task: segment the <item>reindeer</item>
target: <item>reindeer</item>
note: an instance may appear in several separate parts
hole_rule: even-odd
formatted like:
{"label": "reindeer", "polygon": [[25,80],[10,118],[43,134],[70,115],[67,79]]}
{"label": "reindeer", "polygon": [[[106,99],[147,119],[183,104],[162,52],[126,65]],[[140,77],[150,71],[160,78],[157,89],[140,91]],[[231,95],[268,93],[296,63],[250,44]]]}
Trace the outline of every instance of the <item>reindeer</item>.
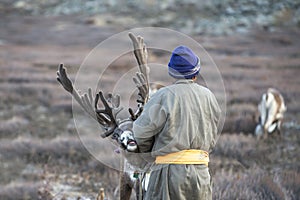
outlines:
{"label": "reindeer", "polygon": [[263,136],[265,138],[270,134],[277,131],[279,135],[280,134],[281,126],[286,108],[283,97],[282,96],[279,92],[279,91],[273,88],[269,88],[266,93],[263,94],[261,100],[260,104],[258,106],[258,110],[260,115],[259,119],[259,123],[256,127],[255,131],[255,135],[259,137]]}
{"label": "reindeer", "polygon": [[[133,109],[129,108],[129,117],[125,119],[118,119],[117,116],[122,109],[120,106],[120,96],[118,95],[109,94],[106,98],[102,91],[98,92],[94,98],[91,88],[88,89],[88,93],[80,94],[74,87],[74,86],[67,74],[66,69],[63,64],[59,65],[57,73],[57,79],[66,91],[70,93],[82,108],[87,113],[100,124],[104,131],[101,135],[104,139],[108,137],[112,140],[117,142],[120,147],[128,152],[138,152],[138,147],[133,136],[132,127],[134,121],[139,117],[143,110],[143,107],[149,98],[150,85],[149,82],[149,69],[147,65],[147,61],[148,55],[146,46],[142,37],[137,37],[129,32],[129,36],[132,41],[134,49],[134,54],[139,66],[139,70],[133,80],[137,87],[138,91],[138,108],[134,113]],[[143,191],[141,188],[141,180],[144,174],[136,174],[133,169],[126,156],[122,164],[123,166],[120,177],[120,199],[125,200],[131,199],[130,198],[133,188],[136,187],[136,193],[137,199],[143,199]],[[104,109],[99,108],[98,106],[99,99],[103,103]],[[138,175],[136,179],[132,178],[133,174]],[[126,170],[131,167],[130,171]]]}

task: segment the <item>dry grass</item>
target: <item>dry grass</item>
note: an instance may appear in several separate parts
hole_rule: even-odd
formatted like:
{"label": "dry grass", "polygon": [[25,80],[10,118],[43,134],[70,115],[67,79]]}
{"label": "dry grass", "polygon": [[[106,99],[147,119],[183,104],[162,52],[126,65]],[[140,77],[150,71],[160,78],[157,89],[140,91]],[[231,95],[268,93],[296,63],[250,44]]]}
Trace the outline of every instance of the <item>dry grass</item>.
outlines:
{"label": "dry grass", "polygon": [[[215,175],[214,182],[214,199],[250,199],[291,199],[296,200],[299,195],[299,191],[298,186],[299,182],[300,174],[296,172],[278,172],[274,174],[270,175],[266,172],[258,168],[254,169],[248,170],[244,173],[229,173],[223,171]],[[293,178],[292,178],[287,174],[293,174]]]}
{"label": "dry grass", "polygon": [[38,193],[37,192],[39,188],[40,188],[42,184],[40,183],[29,183],[27,182],[26,184],[22,183],[12,183],[8,185],[2,186],[1,185],[0,194],[0,199],[11,200],[21,199],[24,200],[39,199]]}
{"label": "dry grass", "polygon": [[[300,195],[298,187],[300,178],[300,174],[298,170],[300,165],[299,161],[294,161],[290,162],[291,157],[296,156],[299,152],[298,144],[300,139],[298,133],[297,135],[298,129],[293,129],[293,138],[287,135],[283,135],[280,139],[279,137],[271,138],[265,141],[257,141],[253,136],[239,135],[222,135],[219,140],[216,148],[212,155],[212,161],[211,165],[214,183],[214,199],[289,199],[296,199]],[[286,145],[288,141],[288,147]]]}

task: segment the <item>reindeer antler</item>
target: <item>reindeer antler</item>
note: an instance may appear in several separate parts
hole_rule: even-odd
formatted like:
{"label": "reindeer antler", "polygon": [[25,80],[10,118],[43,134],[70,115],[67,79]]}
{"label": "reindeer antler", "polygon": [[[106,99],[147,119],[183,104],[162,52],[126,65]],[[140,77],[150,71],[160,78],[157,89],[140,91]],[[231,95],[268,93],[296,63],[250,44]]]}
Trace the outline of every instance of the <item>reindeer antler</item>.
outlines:
{"label": "reindeer antler", "polygon": [[[100,124],[104,127],[105,127],[106,131],[105,133],[101,134],[102,137],[106,137],[112,134],[114,131],[118,126],[116,119],[117,114],[124,108],[119,108],[120,102],[120,96],[118,95],[113,96],[110,92],[107,99],[106,100],[101,91],[96,95],[95,102],[95,111],[97,114],[97,119]],[[98,109],[98,104],[99,98],[100,98],[105,108],[103,109]],[[109,106],[108,102],[112,105],[113,106]]]}
{"label": "reindeer antler", "polygon": [[129,107],[129,112],[131,115],[132,120],[134,120],[140,115],[143,110],[143,108],[144,104],[148,101],[149,95],[149,68],[147,64],[148,55],[146,46],[144,42],[144,40],[141,36],[137,36],[137,38],[134,34],[130,33],[129,32],[129,36],[132,41],[134,49],[134,54],[139,65],[139,72],[136,73],[136,77],[133,77],[133,80],[137,87],[139,92],[138,93],[138,101],[137,99],[139,109],[134,113],[132,109],[130,108]]}
{"label": "reindeer antler", "polygon": [[57,79],[59,83],[63,86],[65,90],[71,94],[80,105],[89,115],[95,119],[96,116],[95,115],[94,110],[92,106],[93,99],[92,94],[92,92],[90,88],[88,90],[88,94],[79,95],[78,91],[75,88],[74,90],[74,86],[72,82],[68,76],[66,72],[66,69],[63,64],[60,64],[58,68],[57,75]]}
{"label": "reindeer antler", "polygon": [[[116,97],[109,93],[108,98],[105,98],[102,92],[97,93],[94,99],[92,94],[92,90],[89,88],[87,93],[80,95],[78,91],[75,89],[73,84],[67,74],[66,69],[63,64],[60,64],[58,68],[57,75],[57,79],[67,92],[71,94],[83,109],[105,129],[105,132],[100,136],[105,137],[110,136],[116,129],[118,126],[118,122],[116,117],[118,113],[123,109],[119,107],[120,105],[120,96],[116,95]],[[136,85],[138,89],[138,110],[134,113],[132,109],[128,109],[131,115],[131,119],[134,120],[140,115],[143,110],[144,104],[148,101],[149,95],[149,69],[147,65],[147,57],[148,59],[147,49],[143,39],[141,36],[136,36],[129,32],[129,36],[132,41],[134,49],[134,54],[139,65],[139,70],[133,80]],[[98,106],[99,99],[101,100],[104,107],[104,109],[99,109]]]}
{"label": "reindeer antler", "polygon": [[[95,98],[93,97],[91,88],[88,89],[88,94],[85,93],[81,96],[78,91],[75,89],[73,84],[66,72],[66,69],[63,64],[60,64],[58,68],[57,75],[57,79],[67,92],[68,92],[72,95],[82,108],[106,130],[101,136],[106,137],[112,134],[115,129],[118,125],[116,119],[117,114],[123,109],[119,107],[120,105],[120,98],[118,95],[114,96],[111,94],[109,94],[107,100],[101,91],[97,94]],[[98,106],[99,99],[101,100],[105,108],[103,109],[99,109]]]}
{"label": "reindeer antler", "polygon": [[134,49],[134,53],[137,61],[139,65],[139,69],[141,73],[145,76],[147,82],[148,84],[149,74],[149,69],[147,65],[148,54],[146,46],[144,42],[144,40],[141,36],[137,36],[137,38],[133,33],[129,33],[129,36],[132,41]]}

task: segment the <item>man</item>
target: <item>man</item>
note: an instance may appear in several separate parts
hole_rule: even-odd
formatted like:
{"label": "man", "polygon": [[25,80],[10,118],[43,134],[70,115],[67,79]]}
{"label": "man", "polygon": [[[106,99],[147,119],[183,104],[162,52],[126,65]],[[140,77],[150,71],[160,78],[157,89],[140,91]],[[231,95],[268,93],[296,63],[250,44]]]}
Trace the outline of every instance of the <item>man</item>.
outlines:
{"label": "man", "polygon": [[146,105],[141,115],[134,123],[133,130],[140,152],[145,153],[149,153],[155,159],[155,163],[151,169],[151,174],[145,198],[147,200],[161,199],[166,200],[187,200],[212,199],[211,181],[208,166],[208,154],[215,145],[218,131],[217,129],[220,111],[217,101],[215,97],[210,90],[195,83],[196,78],[200,70],[200,60],[188,47],[182,46],[178,46],[173,52],[168,65],[169,74],[176,79],[175,83],[169,86],[163,88],[153,95]]}

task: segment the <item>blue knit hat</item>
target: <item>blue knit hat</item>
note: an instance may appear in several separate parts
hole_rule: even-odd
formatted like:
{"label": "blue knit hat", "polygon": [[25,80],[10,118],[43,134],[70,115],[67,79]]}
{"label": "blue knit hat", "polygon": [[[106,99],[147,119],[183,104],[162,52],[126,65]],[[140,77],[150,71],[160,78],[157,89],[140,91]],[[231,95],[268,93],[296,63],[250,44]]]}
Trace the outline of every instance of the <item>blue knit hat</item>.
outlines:
{"label": "blue knit hat", "polygon": [[190,79],[194,77],[195,76],[197,76],[200,70],[200,60],[192,51],[192,50],[185,46],[179,46],[173,51],[168,65],[169,67],[169,75],[170,75],[175,78],[180,79]]}

